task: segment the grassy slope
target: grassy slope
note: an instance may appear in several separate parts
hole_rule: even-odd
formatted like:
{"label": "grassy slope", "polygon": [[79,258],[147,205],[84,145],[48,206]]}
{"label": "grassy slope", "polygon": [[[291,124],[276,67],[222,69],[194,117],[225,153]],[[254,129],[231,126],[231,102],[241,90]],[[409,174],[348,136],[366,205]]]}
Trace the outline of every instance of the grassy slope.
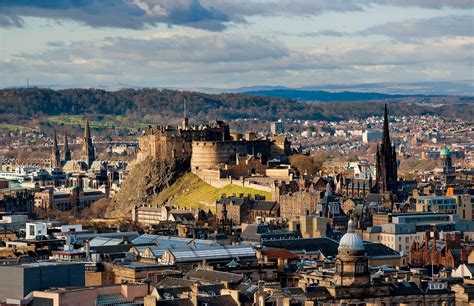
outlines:
{"label": "grassy slope", "polygon": [[266,199],[271,199],[271,195],[270,193],[250,188],[237,186],[233,185],[229,185],[223,188],[216,188],[209,185],[201,180],[195,175],[191,173],[186,173],[171,186],[164,190],[153,199],[153,205],[160,205],[164,203],[167,203],[181,207],[197,207],[205,209],[211,209],[211,211],[215,211],[214,202],[224,193],[228,195],[244,193],[253,195],[258,194],[266,197]]}

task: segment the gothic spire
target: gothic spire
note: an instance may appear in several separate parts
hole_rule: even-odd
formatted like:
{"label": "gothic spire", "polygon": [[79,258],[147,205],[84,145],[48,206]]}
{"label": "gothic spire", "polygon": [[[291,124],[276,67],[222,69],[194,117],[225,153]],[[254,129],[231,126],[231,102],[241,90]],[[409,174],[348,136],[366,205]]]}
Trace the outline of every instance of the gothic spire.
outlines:
{"label": "gothic spire", "polygon": [[90,130],[89,121],[87,117],[86,120],[84,134],[84,138],[82,152],[82,158],[89,168],[91,167],[92,163],[95,159],[95,149],[94,149],[91,135]]}
{"label": "gothic spire", "polygon": [[387,146],[387,147],[391,146],[390,138],[389,133],[388,115],[387,104],[385,104],[384,112],[383,127],[383,132],[382,147]]}
{"label": "gothic spire", "polygon": [[70,161],[71,159],[71,153],[68,142],[68,137],[67,133],[65,133],[64,138],[65,139],[64,142],[63,160],[65,162]]}
{"label": "gothic spire", "polygon": [[60,159],[60,152],[58,147],[56,131],[54,131],[53,134],[53,145],[51,153],[51,168],[58,168],[61,166]]}

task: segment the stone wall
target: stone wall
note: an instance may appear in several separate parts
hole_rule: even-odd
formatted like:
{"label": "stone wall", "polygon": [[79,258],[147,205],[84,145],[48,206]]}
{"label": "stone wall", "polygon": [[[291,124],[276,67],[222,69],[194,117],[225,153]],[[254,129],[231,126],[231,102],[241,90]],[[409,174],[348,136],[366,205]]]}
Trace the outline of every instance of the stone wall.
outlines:
{"label": "stone wall", "polygon": [[269,141],[265,140],[256,140],[254,141],[194,141],[192,145],[192,151],[191,168],[193,171],[199,169],[211,169],[221,164],[236,164],[238,154],[242,156],[249,155],[260,156],[263,164],[271,157],[271,146]]}

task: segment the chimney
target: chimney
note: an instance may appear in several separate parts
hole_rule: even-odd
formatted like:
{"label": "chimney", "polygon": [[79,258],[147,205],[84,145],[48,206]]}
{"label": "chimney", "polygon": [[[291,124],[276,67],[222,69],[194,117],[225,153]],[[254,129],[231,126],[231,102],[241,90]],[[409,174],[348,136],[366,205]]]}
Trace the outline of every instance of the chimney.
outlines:
{"label": "chimney", "polygon": [[90,245],[88,240],[85,240],[84,243],[83,247],[84,247],[86,254],[86,259],[89,260],[90,260]]}
{"label": "chimney", "polygon": [[194,306],[198,306],[198,302],[199,284],[198,282],[191,284],[191,301]]}

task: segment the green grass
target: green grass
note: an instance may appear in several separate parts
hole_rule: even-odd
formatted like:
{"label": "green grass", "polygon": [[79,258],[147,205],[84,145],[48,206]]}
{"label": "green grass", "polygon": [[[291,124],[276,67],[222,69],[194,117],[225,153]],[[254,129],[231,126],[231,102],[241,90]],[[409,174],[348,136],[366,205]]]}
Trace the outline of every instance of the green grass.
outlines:
{"label": "green grass", "polygon": [[[125,116],[104,116],[104,120],[90,120],[90,124],[91,128],[96,129],[109,129],[113,127],[120,129],[125,129],[134,130],[146,128],[149,124],[148,123],[136,122],[132,124],[128,123]],[[50,122],[59,125],[64,125],[79,126],[83,127],[85,122],[83,115],[61,115],[57,116],[49,116],[45,119]]]}
{"label": "green grass", "polygon": [[253,197],[256,194],[264,196],[267,199],[271,199],[271,193],[250,188],[233,185],[229,185],[222,188],[216,188],[206,183],[200,179],[195,174],[187,173],[179,179],[174,184],[157,195],[153,201],[153,205],[160,205],[166,203],[180,207],[186,207],[199,208],[215,212],[215,201],[220,198],[222,194],[230,195],[242,193],[246,195],[250,193]]}
{"label": "green grass", "polygon": [[22,131],[26,129],[30,130],[32,129],[24,126],[11,124],[0,124],[0,129],[3,129],[11,131]]}

